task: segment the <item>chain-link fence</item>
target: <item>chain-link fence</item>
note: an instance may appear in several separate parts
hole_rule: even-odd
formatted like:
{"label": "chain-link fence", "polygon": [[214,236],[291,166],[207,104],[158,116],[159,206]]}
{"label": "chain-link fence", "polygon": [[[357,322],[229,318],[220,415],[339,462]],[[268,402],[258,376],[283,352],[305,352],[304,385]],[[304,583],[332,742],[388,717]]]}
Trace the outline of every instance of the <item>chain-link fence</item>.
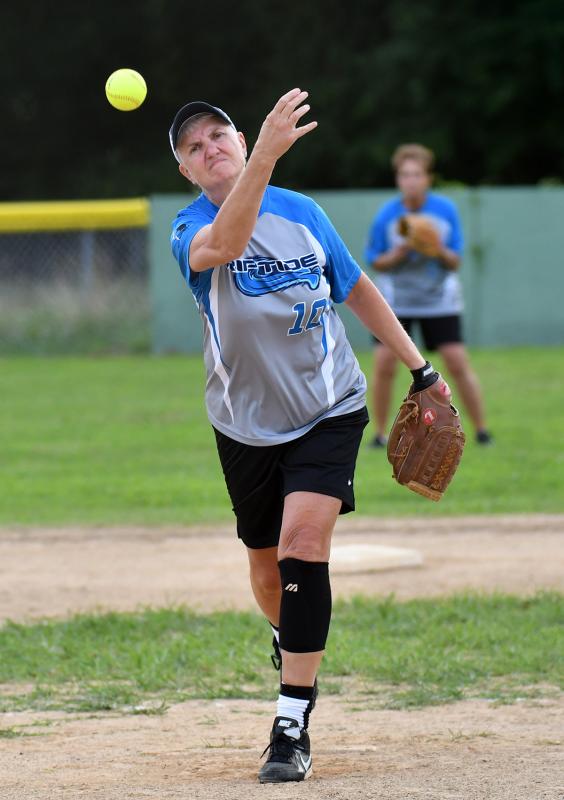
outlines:
{"label": "chain-link fence", "polygon": [[[60,225],[73,225],[73,230],[21,230],[0,232],[0,354],[44,354],[67,353],[136,352],[149,350],[150,336],[147,229],[137,215],[129,226],[90,228],[88,214],[82,218],[83,229],[79,228],[81,219],[62,219]],[[109,220],[98,220],[98,224],[115,226],[117,219],[110,214]],[[25,227],[21,218],[18,225],[7,223],[3,227]],[[58,224],[51,219],[49,226]]]}

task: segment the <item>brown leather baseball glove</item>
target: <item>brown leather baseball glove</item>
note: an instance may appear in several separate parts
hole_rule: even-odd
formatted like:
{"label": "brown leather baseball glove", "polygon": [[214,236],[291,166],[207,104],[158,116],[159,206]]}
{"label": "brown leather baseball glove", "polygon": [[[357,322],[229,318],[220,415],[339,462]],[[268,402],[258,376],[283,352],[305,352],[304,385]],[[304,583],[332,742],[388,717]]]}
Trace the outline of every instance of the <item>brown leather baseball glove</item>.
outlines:
{"label": "brown leather baseball glove", "polygon": [[393,477],[400,483],[415,492],[435,501],[440,500],[458,467],[465,442],[458,411],[451,403],[450,388],[437,372],[438,378],[431,386],[420,391],[413,391],[414,384],[402,404],[391,429],[387,447],[387,457],[393,468]]}
{"label": "brown leather baseball glove", "polygon": [[442,246],[438,230],[430,219],[420,214],[408,214],[399,218],[398,223],[398,231],[406,240],[408,246],[428,257],[433,258],[438,256]]}

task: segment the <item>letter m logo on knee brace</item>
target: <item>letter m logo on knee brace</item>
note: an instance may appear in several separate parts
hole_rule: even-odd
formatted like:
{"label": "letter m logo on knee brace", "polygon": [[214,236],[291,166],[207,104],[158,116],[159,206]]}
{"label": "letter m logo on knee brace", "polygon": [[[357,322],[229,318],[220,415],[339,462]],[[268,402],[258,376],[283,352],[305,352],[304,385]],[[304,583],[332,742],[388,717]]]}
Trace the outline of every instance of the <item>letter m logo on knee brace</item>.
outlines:
{"label": "letter m logo on knee brace", "polygon": [[281,584],[283,588],[280,609],[280,646],[282,650],[292,653],[308,653],[321,651],[325,649],[331,614],[331,593],[329,575],[329,566],[327,562],[308,562],[292,558],[286,558],[279,561]]}

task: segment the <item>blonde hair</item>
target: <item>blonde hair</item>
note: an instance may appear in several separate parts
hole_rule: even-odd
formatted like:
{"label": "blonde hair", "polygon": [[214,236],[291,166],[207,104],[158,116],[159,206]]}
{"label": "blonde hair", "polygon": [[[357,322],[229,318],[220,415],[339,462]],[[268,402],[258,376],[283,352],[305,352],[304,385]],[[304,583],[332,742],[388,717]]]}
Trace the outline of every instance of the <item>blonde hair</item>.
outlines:
{"label": "blonde hair", "polygon": [[392,156],[391,161],[392,166],[395,172],[398,172],[405,160],[413,160],[418,162],[422,165],[426,172],[430,174],[433,170],[435,159],[433,151],[423,145],[416,143],[403,144],[397,147]]}

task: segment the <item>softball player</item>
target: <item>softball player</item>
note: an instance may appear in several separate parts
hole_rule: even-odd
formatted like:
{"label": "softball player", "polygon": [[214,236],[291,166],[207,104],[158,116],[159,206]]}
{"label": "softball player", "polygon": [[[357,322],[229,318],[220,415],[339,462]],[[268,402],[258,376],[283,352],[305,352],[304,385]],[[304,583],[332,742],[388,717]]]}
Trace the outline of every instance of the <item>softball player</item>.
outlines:
{"label": "softball player", "polygon": [[[486,427],[482,397],[477,377],[471,369],[462,336],[461,321],[463,302],[460,282],[457,274],[463,247],[462,232],[457,209],[451,200],[430,191],[434,153],[420,144],[408,144],[398,147],[392,158],[400,195],[385,204],[376,215],[370,229],[365,252],[366,263],[377,271],[376,284],[409,334],[414,323],[419,324],[426,349],[438,351],[453,378],[476,431],[476,441],[480,444],[491,444],[492,438]],[[374,353],[374,373],[373,400],[376,434],[372,443],[374,447],[385,447],[392,386],[397,360],[395,353],[385,343],[377,341]],[[442,246],[438,258],[430,258],[410,248],[398,231],[398,221],[404,214],[423,214],[432,221],[440,236]]]}
{"label": "softball player", "polygon": [[301,137],[314,130],[316,121],[297,126],[309,109],[306,92],[295,89],[282,96],[265,120],[248,163],[245,139],[223,110],[203,102],[190,102],[177,112],[170,130],[170,142],[182,175],[201,189],[200,197],[178,213],[172,228],[171,247],[197,303],[203,322],[204,357],[207,371],[206,405],[237,524],[238,535],[247,548],[252,589],[258,604],[279,639],[282,664],[280,692],[266,760],[258,776],[263,783],[305,780],[312,772],[307,720],[315,700],[316,677],[328,634],[331,612],[331,594],[328,567],[331,535],[338,515],[354,510],[354,473],[358,448],[368,419],[365,403],[366,383],[334,305],[345,301],[369,329],[390,347],[418,380],[429,367],[375,286],[356,264],[321,207],[303,195],[268,185],[276,161]]}

